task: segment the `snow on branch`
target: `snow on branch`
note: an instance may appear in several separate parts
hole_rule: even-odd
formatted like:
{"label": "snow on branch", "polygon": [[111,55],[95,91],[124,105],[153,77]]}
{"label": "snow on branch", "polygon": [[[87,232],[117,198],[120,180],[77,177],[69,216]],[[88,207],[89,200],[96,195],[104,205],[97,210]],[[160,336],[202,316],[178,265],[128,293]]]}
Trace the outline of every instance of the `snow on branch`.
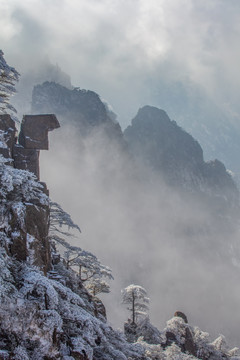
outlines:
{"label": "snow on branch", "polygon": [[16,112],[16,110],[10,103],[9,105],[9,100],[10,96],[14,94],[16,91],[15,87],[15,83],[19,80],[19,74],[14,67],[9,66],[5,60],[3,55],[4,55],[3,51],[1,49],[0,51],[0,113],[6,113],[8,109],[9,110],[15,112]]}
{"label": "snow on branch", "polygon": [[147,297],[147,293],[145,289],[141,286],[132,284],[122,290],[122,304],[126,304],[131,306],[127,308],[131,313],[132,319],[132,323],[135,324],[140,317],[146,317],[149,309],[149,298]]}
{"label": "snow on branch", "polygon": [[73,221],[70,215],[65,211],[62,208],[58,203],[50,201],[50,230],[58,232],[64,235],[69,235],[69,233],[67,233],[61,230],[62,227],[65,226],[69,229],[76,229],[81,233],[80,227],[76,224]]}

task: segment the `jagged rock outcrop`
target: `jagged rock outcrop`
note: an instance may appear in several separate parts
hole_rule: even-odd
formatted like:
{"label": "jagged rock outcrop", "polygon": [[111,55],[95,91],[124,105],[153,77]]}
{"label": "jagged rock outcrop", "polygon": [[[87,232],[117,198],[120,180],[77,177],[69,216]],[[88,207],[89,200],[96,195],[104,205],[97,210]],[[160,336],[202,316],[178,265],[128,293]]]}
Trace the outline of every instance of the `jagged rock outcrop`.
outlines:
{"label": "jagged rock outcrop", "polygon": [[[188,326],[188,322],[187,318],[185,314],[177,310],[173,316],[181,319],[179,322],[177,319],[172,321],[170,328],[174,322],[175,324],[171,330],[169,331],[168,327],[165,331],[165,335],[166,339],[162,344],[162,345],[165,349],[167,346],[171,346],[173,343],[180,347],[183,352],[190,354],[194,356],[197,356],[197,346],[194,341],[193,332],[192,327]],[[176,330],[176,325],[178,328],[177,333]]]}
{"label": "jagged rock outcrop", "polygon": [[176,311],[174,314],[174,316],[176,316],[182,318],[187,325],[188,321],[187,317],[184,313],[180,311]]}
{"label": "jagged rock outcrop", "polygon": [[24,148],[28,149],[47,150],[49,149],[48,136],[48,132],[61,127],[55,115],[53,114],[46,114],[42,115],[24,115],[21,125],[21,130],[19,136],[19,144],[23,146]]}
{"label": "jagged rock outcrop", "polygon": [[67,88],[59,84],[52,82],[45,82],[41,85],[36,85],[33,90],[32,97],[32,109],[33,113],[55,113],[59,119],[61,125],[68,124],[75,125],[77,130],[83,136],[88,135],[92,130],[101,129],[109,138],[114,139],[121,143],[125,146],[121,129],[119,124],[115,120],[115,114],[111,111],[107,105],[102,102],[99,96],[93,91],[76,88],[72,89]]}
{"label": "jagged rock outcrop", "polygon": [[14,167],[18,169],[27,170],[35,174],[39,181],[39,150],[48,150],[48,132],[52,130],[60,127],[59,123],[55,115],[51,114],[37,115],[25,115],[21,124],[21,128],[17,144],[16,130],[15,123],[8,114],[0,115],[0,130],[2,134],[4,142],[1,143],[0,152],[5,158],[9,159]]}

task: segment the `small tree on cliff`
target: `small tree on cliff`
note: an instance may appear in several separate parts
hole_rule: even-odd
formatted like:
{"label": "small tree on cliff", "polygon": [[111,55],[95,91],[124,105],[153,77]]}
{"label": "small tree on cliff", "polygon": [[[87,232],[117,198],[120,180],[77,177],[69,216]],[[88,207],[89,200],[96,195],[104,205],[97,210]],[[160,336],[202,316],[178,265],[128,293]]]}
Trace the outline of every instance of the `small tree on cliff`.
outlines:
{"label": "small tree on cliff", "polygon": [[[58,236],[58,237],[65,236],[72,236],[72,234],[63,230],[63,227],[67,227],[69,231],[69,229],[77,229],[80,233],[81,231],[78,225],[74,223],[70,215],[65,211],[62,208],[58,203],[50,201],[50,228],[51,236],[53,239]],[[59,238],[56,239],[59,240]]]}
{"label": "small tree on cliff", "polygon": [[135,325],[139,317],[146,317],[149,309],[149,298],[147,297],[147,293],[145,289],[141,286],[132,284],[122,290],[122,303],[130,306],[127,309],[131,312],[132,322]]}
{"label": "small tree on cliff", "polygon": [[109,293],[110,291],[110,287],[108,283],[102,278],[97,277],[99,276],[94,276],[89,283],[87,283],[86,287],[90,293],[94,296],[98,295],[100,293]]}
{"label": "small tree on cliff", "polygon": [[[54,202],[50,202],[50,239],[55,242],[56,245],[61,247],[65,250],[63,253],[63,259],[66,265],[67,269],[73,269],[77,274],[81,281],[85,283],[85,286],[94,296],[100,293],[106,293],[110,292],[110,287],[106,280],[113,279],[112,272],[108,266],[103,265],[97,257],[90,252],[84,250],[79,247],[70,245],[66,239],[74,236],[68,229],[75,229],[81,232],[79,226],[73,222],[70,215],[64,211],[58,203]],[[67,226],[68,231],[63,231]]]}
{"label": "small tree on cliff", "polygon": [[86,287],[94,296],[100,293],[110,293],[110,287],[106,280],[107,279],[109,280],[113,279],[112,273],[111,269],[107,266],[103,265],[96,256],[89,252],[77,247],[68,247],[67,251],[64,254],[64,259],[68,268],[70,267],[73,269],[75,269],[81,281],[84,282]]}
{"label": "small tree on cliff", "polygon": [[15,84],[18,80],[19,78],[19,74],[14,67],[10,67],[6,62],[3,56],[4,54],[2,50],[0,50],[0,114],[6,113],[8,109],[9,110],[15,112],[16,112],[16,110],[13,106],[9,104],[9,100],[10,96],[16,92],[15,88]]}

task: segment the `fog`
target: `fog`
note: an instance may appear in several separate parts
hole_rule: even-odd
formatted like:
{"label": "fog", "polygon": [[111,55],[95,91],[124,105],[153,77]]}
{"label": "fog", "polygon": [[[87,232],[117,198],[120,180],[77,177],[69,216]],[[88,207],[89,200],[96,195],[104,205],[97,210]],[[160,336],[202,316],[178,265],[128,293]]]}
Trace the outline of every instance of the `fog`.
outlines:
{"label": "fog", "polygon": [[[0,4],[0,42],[7,62],[21,73],[17,96],[14,100],[20,116],[30,111],[32,85],[47,80],[54,80],[71,87],[69,75],[74,86],[94,90],[111,104],[123,129],[128,125],[140,106],[148,104],[164,108],[170,116],[194,132],[195,127],[204,119],[214,134],[221,127],[220,135],[233,141],[226,133],[231,126],[239,127],[239,94],[240,79],[237,75],[240,58],[239,36],[240,30],[240,2],[236,0],[201,0],[149,0],[100,0],[54,0],[2,0]],[[60,203],[83,229],[77,245],[96,254],[102,262],[112,268],[115,279],[111,285],[111,293],[103,297],[107,307],[109,320],[116,326],[121,326],[128,315],[120,303],[120,289],[134,282],[145,287],[151,299],[150,308],[150,318],[160,329],[176,310],[184,311],[190,322],[215,335],[221,332],[236,345],[239,341],[238,337],[240,293],[238,285],[238,234],[217,227],[215,218],[201,199],[186,198],[167,186],[159,176],[146,169],[135,169],[125,154],[119,154],[113,143],[109,144],[97,134],[92,138],[81,140],[73,127],[65,127],[51,134],[51,148],[49,152],[41,152],[41,179],[47,182],[52,199]],[[229,156],[225,155],[224,145],[219,154],[213,145],[207,156],[215,156],[227,162],[227,166],[237,167],[239,148],[234,148]],[[53,68],[57,63],[58,71],[52,74]],[[236,130],[234,141],[239,143]],[[235,156],[235,163],[230,161]]]}
{"label": "fog", "polygon": [[47,182],[53,200],[59,202],[80,226],[82,231],[77,240],[71,239],[72,243],[95,254],[103,263],[111,267],[115,279],[111,283],[111,293],[100,296],[107,308],[108,319],[113,326],[122,328],[124,322],[129,316],[121,301],[121,289],[132,283],[145,287],[150,298],[150,319],[159,329],[164,328],[166,320],[172,317],[176,309],[185,312],[189,319],[190,324],[198,326],[213,336],[223,333],[232,345],[239,343],[238,335],[240,291],[237,284],[239,268],[238,252],[239,248],[237,230],[231,231],[217,221],[217,214],[212,214],[209,205],[196,196],[187,195],[167,186],[159,175],[144,167],[135,167],[125,152],[121,152],[113,141],[108,140],[99,132],[83,140],[73,126],[64,126],[50,135],[51,148],[49,152],[41,152],[41,179]]}

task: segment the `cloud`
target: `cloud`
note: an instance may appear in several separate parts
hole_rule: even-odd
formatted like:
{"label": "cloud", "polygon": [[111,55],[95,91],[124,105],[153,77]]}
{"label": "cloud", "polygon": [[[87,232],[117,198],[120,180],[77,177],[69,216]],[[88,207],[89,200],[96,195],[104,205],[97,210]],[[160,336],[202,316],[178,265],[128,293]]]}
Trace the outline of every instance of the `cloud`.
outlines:
{"label": "cloud", "polygon": [[[132,1],[116,0],[88,1],[64,0],[58,1],[38,0],[21,2],[17,0],[1,3],[1,29],[0,40],[7,59],[13,65],[24,75],[32,63],[47,55],[53,64],[58,63],[62,69],[70,75],[74,85],[94,90],[109,101],[120,115],[120,120],[125,127],[139,106],[151,101],[150,92],[161,85],[161,79],[185,82],[190,81],[199,85],[218,103],[231,103],[238,109],[236,91],[240,85],[237,75],[240,54],[239,47],[239,1],[205,1],[183,0],[179,1],[153,0],[136,0]],[[152,80],[150,89],[145,86],[148,78]]]}
{"label": "cloud", "polygon": [[197,325],[215,336],[220,332],[226,335],[235,346],[238,340],[236,336],[239,322],[238,312],[240,293],[237,285],[238,269],[232,265],[232,258],[237,255],[239,234],[227,230],[218,223],[206,204],[199,198],[182,196],[164,183],[159,175],[155,175],[145,168],[135,169],[125,152],[121,154],[115,145],[98,133],[91,137],[82,139],[74,127],[68,126],[60,129],[52,134],[50,141],[51,147],[50,152],[41,152],[41,179],[47,181],[52,199],[60,203],[66,211],[72,214],[74,221],[80,224],[82,232],[78,240],[74,240],[74,244],[90,251],[99,257],[102,262],[112,268],[115,280],[111,284],[111,293],[102,298],[107,306],[108,319],[116,326],[122,327],[123,322],[128,317],[121,303],[120,290],[133,282],[146,288],[150,297],[151,319],[156,326],[163,329],[166,320],[172,316],[176,310],[184,311],[193,325]]}

